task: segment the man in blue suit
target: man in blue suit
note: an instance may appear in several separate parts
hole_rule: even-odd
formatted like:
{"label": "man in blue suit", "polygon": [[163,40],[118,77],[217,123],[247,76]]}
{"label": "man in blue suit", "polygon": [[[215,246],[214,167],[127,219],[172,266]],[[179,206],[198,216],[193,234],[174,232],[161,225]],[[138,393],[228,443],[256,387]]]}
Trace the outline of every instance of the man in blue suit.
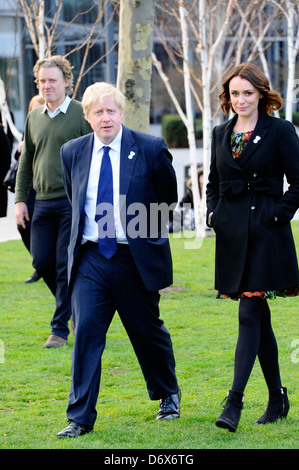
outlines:
{"label": "man in blue suit", "polygon": [[72,206],[72,225],[68,256],[69,291],[72,301],[72,310],[76,331],[73,355],[72,371],[73,377],[67,410],[68,426],[58,433],[57,437],[76,437],[92,431],[97,414],[96,409],[101,373],[101,357],[105,346],[106,334],[115,312],[117,311],[129,337],[144,375],[150,399],[161,400],[157,420],[180,417],[180,391],[175,373],[175,362],[170,335],[159,315],[159,290],[172,284],[172,261],[168,237],[165,228],[167,217],[177,202],[177,184],[171,156],[163,139],[154,137],[129,129],[122,125],[125,102],[123,94],[110,84],[102,82],[87,87],[82,99],[84,113],[94,132],[84,137],[75,139],[63,145],[61,152],[65,188]]}

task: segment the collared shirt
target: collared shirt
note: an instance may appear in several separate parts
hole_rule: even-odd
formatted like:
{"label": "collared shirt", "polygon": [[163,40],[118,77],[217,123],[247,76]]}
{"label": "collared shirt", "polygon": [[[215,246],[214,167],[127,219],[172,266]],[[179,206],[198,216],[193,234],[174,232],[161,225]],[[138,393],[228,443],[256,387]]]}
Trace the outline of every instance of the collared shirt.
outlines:
{"label": "collared shirt", "polygon": [[45,104],[43,109],[42,112],[47,112],[50,118],[53,118],[57,116],[60,112],[64,112],[62,113],[66,114],[68,107],[71,101],[71,99],[67,94],[65,98],[65,99],[61,105],[53,112],[50,110],[46,103]]}
{"label": "collared shirt", "polygon": [[[89,241],[98,242],[98,226],[95,219],[97,200],[98,184],[101,164],[103,153],[103,148],[105,144],[101,142],[94,132],[94,143],[91,162],[85,202],[85,222],[83,234],[82,243]],[[116,236],[118,243],[126,243],[126,238],[125,233],[121,224],[120,217],[119,179],[120,173],[120,155],[122,131],[122,127],[121,130],[113,141],[109,144],[110,150],[109,154],[111,161],[113,176],[113,194],[114,216]]]}

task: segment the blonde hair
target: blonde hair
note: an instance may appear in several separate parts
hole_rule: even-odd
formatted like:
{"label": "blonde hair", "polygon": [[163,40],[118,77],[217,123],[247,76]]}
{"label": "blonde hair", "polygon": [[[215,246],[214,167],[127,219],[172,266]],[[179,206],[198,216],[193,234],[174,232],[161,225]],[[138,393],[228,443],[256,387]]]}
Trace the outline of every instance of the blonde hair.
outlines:
{"label": "blonde hair", "polygon": [[60,70],[62,74],[64,79],[68,82],[68,86],[66,89],[66,94],[72,94],[73,90],[73,75],[72,70],[73,68],[68,60],[64,57],[59,55],[54,55],[56,56],[51,56],[47,58],[41,59],[37,61],[33,69],[33,71],[35,78],[35,82],[38,86],[38,82],[39,72],[41,68],[51,68],[56,67]]}
{"label": "blonde hair", "polygon": [[81,102],[85,116],[87,116],[92,106],[97,102],[103,103],[107,99],[111,97],[113,98],[117,107],[123,112],[125,107],[125,97],[122,92],[118,90],[115,86],[105,82],[97,82],[87,87],[83,95]]}

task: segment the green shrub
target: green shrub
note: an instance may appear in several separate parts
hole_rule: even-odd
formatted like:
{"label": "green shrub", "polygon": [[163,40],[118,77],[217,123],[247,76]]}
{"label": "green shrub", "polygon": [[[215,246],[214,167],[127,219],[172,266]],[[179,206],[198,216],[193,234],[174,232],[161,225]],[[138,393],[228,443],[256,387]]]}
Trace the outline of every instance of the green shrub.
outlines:
{"label": "green shrub", "polygon": [[[170,148],[185,148],[189,147],[188,140],[187,129],[179,115],[175,114],[167,114],[162,117],[162,135],[165,140],[167,144]],[[202,139],[202,123],[201,119],[195,119],[194,122],[195,135],[196,139]]]}
{"label": "green shrub", "polygon": [[294,112],[293,115],[293,124],[299,126],[299,112],[297,111],[298,112]]}
{"label": "green shrub", "polygon": [[[292,121],[294,125],[299,126],[299,112],[297,111],[298,112],[293,112],[292,117]],[[285,119],[285,112],[281,112],[280,115],[281,118]]]}

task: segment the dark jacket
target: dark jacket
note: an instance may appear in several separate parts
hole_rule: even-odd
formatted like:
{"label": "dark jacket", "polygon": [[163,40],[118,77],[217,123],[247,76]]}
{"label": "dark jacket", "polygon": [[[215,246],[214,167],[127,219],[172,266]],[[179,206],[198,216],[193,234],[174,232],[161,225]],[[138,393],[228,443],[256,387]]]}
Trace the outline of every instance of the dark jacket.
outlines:
{"label": "dark jacket", "polygon": [[[120,161],[120,196],[125,196],[125,203],[121,210],[121,218],[123,213],[123,225],[125,230],[136,215],[134,211],[134,204],[142,205],[148,218],[146,226],[149,232],[142,237],[130,237],[130,233],[127,233],[128,242],[137,268],[146,288],[151,291],[155,291],[170,285],[173,281],[171,252],[167,233],[162,233],[151,222],[151,211],[163,202],[168,206],[177,202],[177,186],[175,172],[172,166],[172,158],[163,139],[155,137],[129,129],[123,126]],[[84,225],[85,216],[84,209],[88,179],[93,147],[94,133],[70,141],[63,145],[61,151],[63,175],[66,191],[72,205],[72,226],[70,239],[68,263],[69,286],[71,290],[77,267]]]}
{"label": "dark jacket", "polygon": [[9,140],[7,136],[4,131],[2,124],[0,122],[0,217],[6,217],[7,213],[7,209],[8,197],[7,189],[3,186],[3,182],[6,175],[10,167],[11,159],[11,148]]}
{"label": "dark jacket", "polygon": [[[299,286],[298,266],[290,222],[299,206],[299,140],[293,125],[287,121],[262,113],[248,143],[238,159],[233,159],[230,144],[230,138],[237,116],[231,120],[214,128],[213,132],[211,165],[207,193],[207,215],[212,212],[211,224],[216,232],[216,251],[215,288],[223,294],[233,294],[245,291],[282,289]],[[284,174],[289,185],[288,190],[284,192]]]}

